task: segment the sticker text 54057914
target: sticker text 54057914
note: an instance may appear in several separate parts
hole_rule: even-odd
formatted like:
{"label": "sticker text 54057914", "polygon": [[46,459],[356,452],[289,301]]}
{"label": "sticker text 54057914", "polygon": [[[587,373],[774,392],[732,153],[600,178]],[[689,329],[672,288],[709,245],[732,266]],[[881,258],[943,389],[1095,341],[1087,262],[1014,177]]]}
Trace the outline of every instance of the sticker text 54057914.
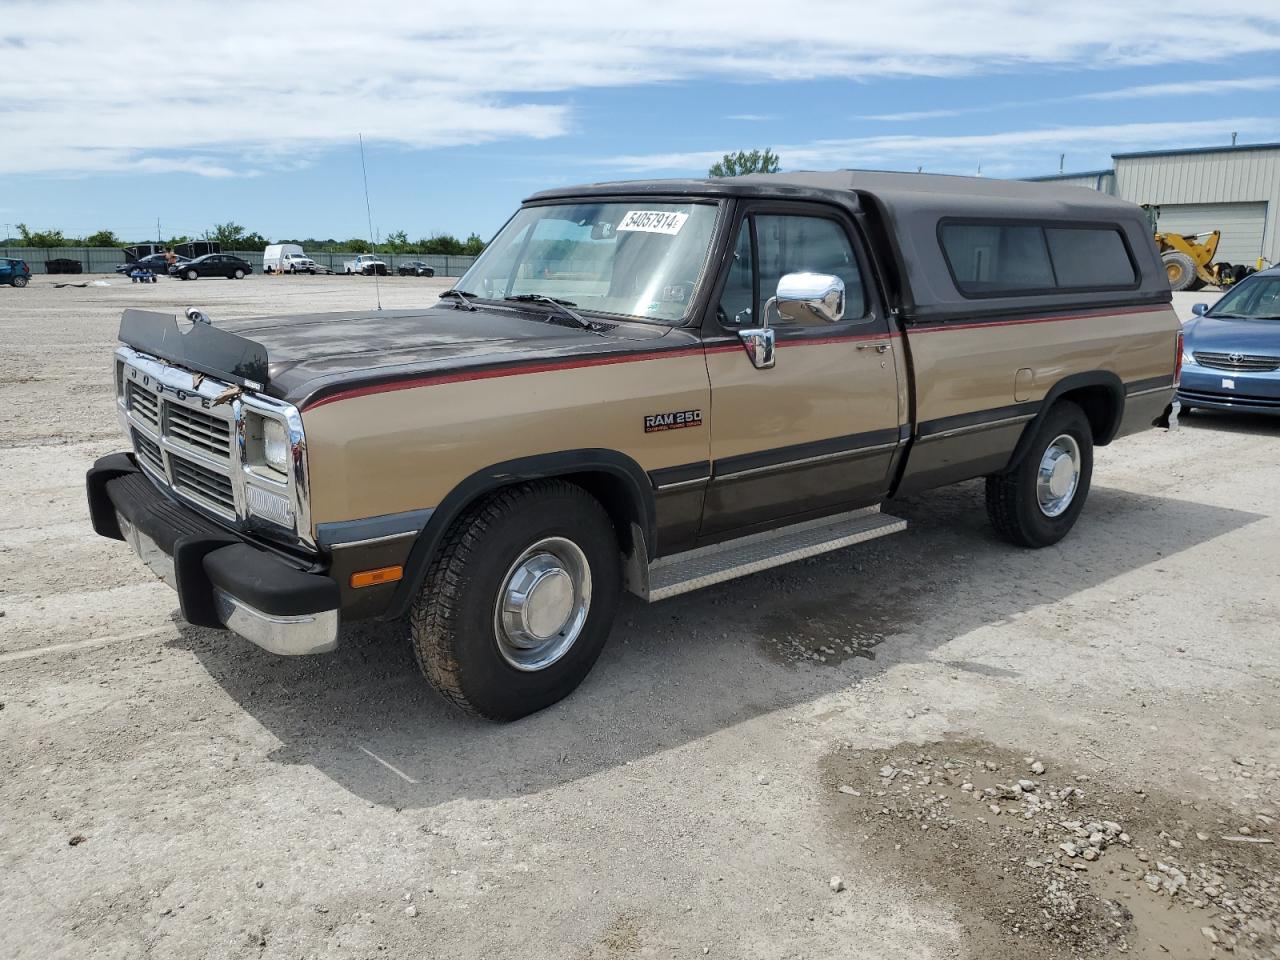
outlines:
{"label": "sticker text 54057914", "polygon": [[644,431],[648,433],[685,428],[698,427],[702,425],[702,413],[700,409],[646,415],[644,419]]}
{"label": "sticker text 54057914", "polygon": [[617,232],[643,232],[675,235],[679,233],[690,214],[680,212],[629,210],[617,226]]}

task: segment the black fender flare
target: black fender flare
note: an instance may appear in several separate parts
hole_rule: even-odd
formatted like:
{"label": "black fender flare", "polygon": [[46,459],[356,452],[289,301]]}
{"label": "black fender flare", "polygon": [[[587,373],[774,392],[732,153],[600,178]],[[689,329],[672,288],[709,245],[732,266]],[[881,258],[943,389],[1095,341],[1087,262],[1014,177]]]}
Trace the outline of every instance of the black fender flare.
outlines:
{"label": "black fender flare", "polygon": [[1104,446],[1113,439],[1123,418],[1126,392],[1124,384],[1118,375],[1109,371],[1091,371],[1068,375],[1055,383],[1042,400],[1037,414],[1027,423],[1009,460],[1006,470],[1014,469],[1026,455],[1042,423],[1058,399],[1072,391],[1083,388],[1104,387],[1111,398],[1113,411],[1110,421],[1095,439],[1095,446]]}
{"label": "black fender flare", "polygon": [[656,510],[654,493],[649,477],[636,461],[621,452],[603,448],[587,448],[523,457],[499,463],[475,472],[456,485],[434,509],[410,550],[399,585],[383,617],[391,619],[403,616],[419,591],[431,562],[447,531],[464,511],[482,497],[503,487],[522,482],[583,473],[604,473],[622,482],[644,538],[647,552],[655,542]]}

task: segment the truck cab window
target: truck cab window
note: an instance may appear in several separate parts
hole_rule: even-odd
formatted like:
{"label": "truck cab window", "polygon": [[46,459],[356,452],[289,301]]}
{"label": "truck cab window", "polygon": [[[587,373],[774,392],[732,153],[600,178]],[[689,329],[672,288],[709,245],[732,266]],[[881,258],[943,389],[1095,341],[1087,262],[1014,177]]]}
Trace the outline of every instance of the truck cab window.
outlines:
{"label": "truck cab window", "polygon": [[733,326],[750,326],[753,320],[754,294],[750,224],[748,220],[743,220],[739,231],[726,283],[720,299],[718,315],[721,324]]}
{"label": "truck cab window", "polygon": [[[847,234],[837,221],[818,217],[761,215],[755,217],[756,236],[759,247],[759,294],[762,303],[775,294],[779,280],[784,274],[805,272],[835,275],[843,280],[846,293],[845,318],[856,319],[866,314],[866,299],[858,263]],[[770,323],[788,323],[771,313]]]}
{"label": "truck cab window", "polygon": [[[757,215],[742,222],[735,246],[734,256],[718,309],[719,320],[723,325],[739,327],[753,324],[762,304],[775,295],[779,279],[787,273],[811,272],[838,276],[844,281],[846,292],[845,318],[856,319],[866,315],[866,297],[858,262],[846,232],[836,221],[819,217],[776,215]],[[755,225],[760,273],[757,284],[753,269],[751,219]],[[790,324],[771,311],[769,325]]]}

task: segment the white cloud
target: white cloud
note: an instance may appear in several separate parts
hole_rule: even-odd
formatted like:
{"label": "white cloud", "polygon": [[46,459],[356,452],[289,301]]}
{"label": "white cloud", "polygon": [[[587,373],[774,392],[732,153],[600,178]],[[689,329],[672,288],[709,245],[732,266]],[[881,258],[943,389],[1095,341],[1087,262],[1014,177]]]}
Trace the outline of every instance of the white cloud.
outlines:
{"label": "white cloud", "polygon": [[1007,104],[990,104],[980,106],[908,111],[896,113],[863,115],[859,119],[889,122],[914,122],[922,120],[948,118],[969,114],[989,112],[1001,108]]}
{"label": "white cloud", "polygon": [[1133,86],[1119,89],[1079,95],[1070,99],[1104,101],[1156,97],[1166,97],[1190,95],[1197,98],[1218,94],[1236,92],[1258,92],[1280,88],[1280,76],[1257,76],[1253,77],[1212,80],[1192,80]]}
{"label": "white cloud", "polygon": [[137,159],[132,165],[139,171],[153,173],[183,172],[211,178],[226,178],[238,175],[256,175],[257,171],[238,171],[224,165],[209,157],[160,157],[148,156]]}
{"label": "white cloud", "polygon": [[1252,2],[1221,0],[1207,18],[1200,2],[1167,0],[1156,17],[1144,5],[1082,0],[1046,12],[1042,5],[1014,0],[860,2],[801,0],[780,14],[773,0],[739,0],[727,16],[724,5],[672,0],[594,0],[538,5],[508,0],[449,7],[445,17],[436,5],[402,4],[386,15],[336,0],[313,0],[300,18],[292,8],[193,0],[166,7],[162,15],[122,16],[117,6],[92,0],[8,0],[1,41],[0,102],[6,103],[0,174],[38,171],[76,173],[132,170],[144,161],[207,176],[305,160],[319,150],[351,144],[358,130],[371,142],[421,148],[562,135],[573,127],[573,93],[583,89],[698,80],[741,82],[748,98],[753,84],[782,80],[966,75],[1032,67],[1067,70],[1262,57],[1280,51],[1280,11]]}
{"label": "white cloud", "polygon": [[[980,161],[987,173],[1022,171],[1029,165],[1057,158],[1058,153],[1078,154],[1095,151],[1155,149],[1167,146],[1228,145],[1232,130],[1247,135],[1280,136],[1280,118],[1239,117],[1198,121],[1060,126],[971,135],[907,135],[818,140],[774,146],[785,170],[822,169],[849,167],[924,167],[935,172],[972,172]],[[723,149],[687,152],[620,155],[604,159],[603,163],[628,173],[660,173],[700,171],[722,156]]]}

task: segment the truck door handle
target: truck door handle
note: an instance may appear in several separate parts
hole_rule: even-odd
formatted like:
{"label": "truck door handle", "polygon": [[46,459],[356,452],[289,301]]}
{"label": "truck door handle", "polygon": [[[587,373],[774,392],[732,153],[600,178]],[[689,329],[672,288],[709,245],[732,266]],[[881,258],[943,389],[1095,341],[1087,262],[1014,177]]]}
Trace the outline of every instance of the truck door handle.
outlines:
{"label": "truck door handle", "polygon": [[886,342],[882,342],[878,343],[862,343],[857,345],[857,350],[863,350],[874,347],[878,353],[883,354],[887,352],[889,348],[889,344]]}

